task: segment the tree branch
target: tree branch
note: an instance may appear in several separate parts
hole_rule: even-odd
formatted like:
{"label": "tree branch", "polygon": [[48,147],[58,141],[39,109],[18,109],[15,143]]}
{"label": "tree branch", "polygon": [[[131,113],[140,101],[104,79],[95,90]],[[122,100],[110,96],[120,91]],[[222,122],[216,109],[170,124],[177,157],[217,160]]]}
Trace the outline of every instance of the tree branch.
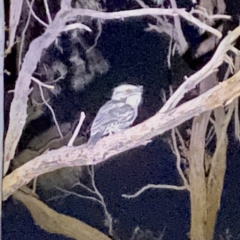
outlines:
{"label": "tree branch", "polygon": [[[239,36],[240,34],[240,27],[237,27],[234,31],[230,32],[221,42],[218,47],[215,53],[209,62],[200,70],[187,79],[186,77],[186,81],[180,86],[168,100],[167,102],[161,110],[161,112],[164,112],[170,110],[175,107],[184,96],[187,92],[195,88],[197,84],[198,84],[202,81],[212,73],[217,71],[218,67],[225,61],[226,61],[227,52],[230,50],[237,54],[239,54],[237,49],[234,48],[233,45]],[[227,64],[231,65],[231,60],[229,60]]]}
{"label": "tree branch", "polygon": [[93,165],[106,160],[121,153],[145,144],[153,138],[179,125],[195,116],[207,111],[211,110],[230,102],[240,95],[240,70],[235,75],[226,81],[219,84],[205,93],[192,100],[187,102],[172,110],[164,113],[159,112],[144,122],[123,132],[123,133],[113,135],[102,139],[93,147],[89,146],[86,144],[76,147],[63,147],[57,150],[53,150],[35,158],[14,171],[3,179],[3,199],[6,200],[15,191],[32,180],[34,178],[42,174],[64,167],[74,166]]}
{"label": "tree branch", "polygon": [[35,221],[37,225],[46,231],[52,233],[56,234],[61,234],[72,239],[81,240],[88,240],[92,239],[105,240],[110,240],[110,238],[101,232],[79,220],[57,212],[50,208],[45,204],[30,194],[30,189],[25,188],[15,192],[14,197],[23,203],[27,207]]}
{"label": "tree branch", "polygon": [[152,189],[163,189],[176,190],[180,191],[178,190],[187,190],[187,187],[185,186],[179,186],[164,184],[147,184],[135,193],[131,195],[129,194],[122,194],[122,197],[129,199],[138,197],[141,194],[147,190]]}

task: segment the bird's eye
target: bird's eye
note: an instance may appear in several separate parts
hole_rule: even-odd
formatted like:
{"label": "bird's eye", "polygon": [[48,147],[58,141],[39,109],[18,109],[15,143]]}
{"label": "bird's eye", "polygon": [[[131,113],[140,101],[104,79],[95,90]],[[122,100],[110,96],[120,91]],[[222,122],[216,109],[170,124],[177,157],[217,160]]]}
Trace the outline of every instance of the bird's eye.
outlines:
{"label": "bird's eye", "polygon": [[130,89],[126,89],[126,93],[130,93],[132,91]]}

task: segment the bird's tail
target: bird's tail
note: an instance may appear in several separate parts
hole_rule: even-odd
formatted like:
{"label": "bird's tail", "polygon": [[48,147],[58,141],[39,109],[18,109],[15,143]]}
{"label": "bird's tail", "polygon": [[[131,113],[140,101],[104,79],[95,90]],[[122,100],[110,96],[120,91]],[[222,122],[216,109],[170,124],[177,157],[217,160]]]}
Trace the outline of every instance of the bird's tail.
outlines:
{"label": "bird's tail", "polygon": [[91,136],[90,137],[88,141],[88,145],[94,145],[100,140],[102,136],[102,132],[97,132],[97,133]]}

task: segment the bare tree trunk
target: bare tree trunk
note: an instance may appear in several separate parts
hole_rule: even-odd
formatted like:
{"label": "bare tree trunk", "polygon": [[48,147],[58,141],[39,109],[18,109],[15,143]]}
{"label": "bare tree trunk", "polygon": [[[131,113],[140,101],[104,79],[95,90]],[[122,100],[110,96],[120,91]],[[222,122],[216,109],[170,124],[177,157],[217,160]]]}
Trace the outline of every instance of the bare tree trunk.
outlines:
{"label": "bare tree trunk", "polygon": [[[216,224],[218,210],[219,210],[224,181],[225,174],[226,170],[226,157],[228,142],[227,131],[226,133],[228,124],[226,120],[230,119],[232,117],[226,116],[223,106],[214,110],[215,120],[216,125],[217,145],[214,155],[211,159],[211,167],[209,175],[206,182],[207,186],[207,212],[208,216],[207,223],[207,236],[213,237],[215,224]],[[211,238],[205,238],[208,239],[213,239]]]}
{"label": "bare tree trunk", "polygon": [[206,228],[207,222],[207,193],[205,173],[204,165],[205,149],[205,136],[208,123],[211,111],[200,115],[194,118],[192,130],[192,135],[190,143],[189,159],[190,169],[190,173],[189,177],[190,185],[191,210],[191,240],[203,239],[207,240],[212,238],[207,238],[207,232]]}
{"label": "bare tree trunk", "polygon": [[[190,173],[189,177],[190,183],[191,211],[192,214],[191,219],[191,240],[209,240],[213,239],[215,226],[217,218],[217,214],[220,207],[220,203],[222,192],[226,167],[226,154],[228,142],[227,133],[227,128],[233,112],[233,103],[230,103],[228,112],[225,114],[224,107],[219,107],[213,111],[215,119],[214,124],[216,135],[216,148],[212,158],[205,152],[206,150],[205,143],[207,127],[209,122],[211,113],[210,111],[202,114],[194,118],[191,135],[191,138],[189,150],[189,157]],[[210,88],[216,84],[216,76],[212,75],[202,82],[201,90],[203,92]]]}

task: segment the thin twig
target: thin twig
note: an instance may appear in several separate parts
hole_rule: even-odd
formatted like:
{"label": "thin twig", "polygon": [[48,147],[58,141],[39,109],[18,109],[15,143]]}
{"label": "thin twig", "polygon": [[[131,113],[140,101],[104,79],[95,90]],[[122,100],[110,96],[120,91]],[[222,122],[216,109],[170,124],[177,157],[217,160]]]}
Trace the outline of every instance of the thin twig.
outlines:
{"label": "thin twig", "polygon": [[186,178],[184,175],[184,174],[181,167],[181,156],[179,152],[179,150],[177,146],[177,142],[175,132],[175,128],[173,128],[171,132],[171,133],[173,144],[174,151],[176,156],[177,160],[176,164],[178,172],[182,179],[185,187],[190,191],[190,187]]}
{"label": "thin twig", "polygon": [[73,191],[70,191],[57,187],[57,189],[66,194],[64,194],[64,195],[51,198],[48,200],[50,201],[65,197],[72,195],[82,198],[87,199],[98,202],[103,208],[105,216],[107,220],[108,226],[108,232],[111,237],[113,234],[113,220],[111,214],[108,212],[106,204],[104,199],[102,195],[96,186],[95,181],[95,173],[94,166],[92,165],[89,167],[88,165],[88,172],[91,178],[91,183],[93,190],[83,184],[79,182],[72,187],[79,186],[80,186],[84,189],[96,196],[96,197],[81,195],[83,194],[79,194]]}
{"label": "thin twig", "polygon": [[49,199],[49,201],[54,200],[68,196],[72,195],[82,198],[90,200],[95,201],[102,205],[101,201],[98,199],[94,197],[82,195],[83,194],[79,194],[73,191],[68,191],[68,190],[57,187],[57,189],[66,194],[67,195],[57,196]]}
{"label": "thin twig", "polygon": [[169,43],[168,52],[167,57],[168,67],[170,70],[171,66],[171,58],[172,54],[170,53],[172,53],[173,39],[171,36]]}
{"label": "thin twig", "polygon": [[[107,20],[112,19],[122,19],[126,18],[144,16],[151,15],[160,16],[158,15],[167,16],[174,16],[178,15],[197,26],[202,29],[211,33],[219,38],[223,37],[221,32],[206,24],[202,22],[193,16],[184,9],[183,8],[173,9],[163,9],[151,8],[139,9],[123,11],[113,12],[108,13],[106,12],[99,12],[94,10],[86,9],[78,9],[72,8],[65,16],[65,18],[69,19],[71,17],[77,15],[86,16],[94,18],[99,18]],[[229,15],[229,19],[231,18]]]}
{"label": "thin twig", "polygon": [[92,194],[95,194],[94,190],[93,190],[80,182],[78,182],[71,187],[73,188],[77,186],[80,186],[81,187],[87,191]]}
{"label": "thin twig", "polygon": [[[188,151],[186,149],[186,145],[181,134],[180,133],[179,129],[176,127],[175,130],[178,137],[180,143],[183,150],[184,151]],[[186,154],[186,152],[183,153]]]}
{"label": "thin twig", "polygon": [[46,12],[48,18],[48,22],[51,23],[52,23],[52,19],[49,8],[47,1],[48,0],[44,0],[44,4]]}
{"label": "thin twig", "polygon": [[62,75],[55,79],[51,81],[47,81],[46,83],[51,84],[56,83],[62,79],[67,75],[65,74],[66,75]]}
{"label": "thin twig", "polygon": [[72,23],[74,24],[70,24],[65,27],[66,28],[61,31],[69,31],[77,28],[87,30],[85,31],[92,32],[92,30],[87,26],[81,23]]}
{"label": "thin twig", "polygon": [[122,198],[123,197],[128,199],[137,197],[145,191],[149,189],[161,189],[178,190],[187,190],[187,187],[185,186],[178,186],[172,185],[160,184],[154,185],[156,184],[149,184],[145,186],[138,191],[134,194],[130,195],[131,194],[122,194]]}
{"label": "thin twig", "polygon": [[29,2],[29,0],[26,0],[27,3],[33,17],[41,24],[45,27],[47,28],[48,26],[48,24],[47,24],[38,17],[33,10]]}
{"label": "thin twig", "polygon": [[35,77],[31,77],[31,79],[39,85],[43,87],[45,87],[49,89],[54,90],[54,86],[46,84],[42,82],[36,78]]}
{"label": "thin twig", "polygon": [[[240,127],[239,110],[239,100],[238,98],[234,100],[234,107],[235,105],[234,112],[234,124],[235,136],[238,141],[240,141]],[[240,56],[236,56],[235,59],[235,72],[237,72],[240,68]]]}
{"label": "thin twig", "polygon": [[207,147],[212,140],[215,135],[215,130],[214,126],[211,126],[207,134],[205,146]]}
{"label": "thin twig", "polygon": [[50,105],[49,105],[44,96],[43,90],[41,85],[37,85],[39,86],[40,93],[43,101],[47,107],[48,107],[51,112],[55,123],[59,134],[61,138],[62,139],[63,139],[63,135],[60,128],[55,115],[54,111]]}
{"label": "thin twig", "polygon": [[98,30],[99,30],[97,35],[94,41],[94,43],[89,49],[88,48],[86,52],[90,52],[93,48],[95,48],[98,42],[99,37],[101,36],[102,30],[102,25],[101,20],[97,19],[98,26]]}
{"label": "thin twig", "polygon": [[207,12],[206,10],[206,12],[201,10],[202,9],[192,9],[190,12],[192,15],[195,14],[203,15],[206,19],[211,20],[223,19],[228,20],[230,19],[230,16],[228,15],[221,14],[209,15]]}
{"label": "thin twig", "polygon": [[84,112],[81,112],[80,117],[79,123],[78,124],[73,134],[73,135],[69,141],[68,145],[66,146],[73,146],[73,143],[77,136],[80,130],[84,120],[86,116]]}
{"label": "thin twig", "polygon": [[94,165],[91,165],[90,167],[88,166],[89,169],[91,167],[91,182],[96,195],[97,195],[100,200],[102,203],[102,204],[104,211],[106,217],[108,221],[108,232],[110,236],[113,236],[113,220],[111,215],[108,211],[107,208],[103,195],[101,194],[96,186],[95,181],[95,174]]}

